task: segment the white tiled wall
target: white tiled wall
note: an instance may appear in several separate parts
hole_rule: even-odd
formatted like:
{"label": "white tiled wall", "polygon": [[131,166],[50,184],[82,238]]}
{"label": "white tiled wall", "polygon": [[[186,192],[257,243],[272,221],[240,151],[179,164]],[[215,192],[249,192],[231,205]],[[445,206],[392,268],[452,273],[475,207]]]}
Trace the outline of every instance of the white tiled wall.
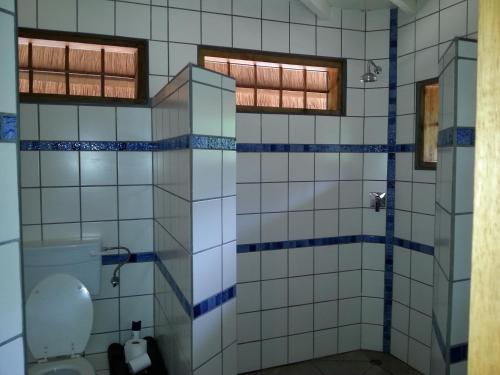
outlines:
{"label": "white tiled wall", "polygon": [[[21,151],[21,184],[23,241],[74,238],[100,237],[104,247],[127,246],[133,253],[153,251],[152,172],[152,152],[114,151]],[[22,103],[20,113],[20,134],[22,140],[51,140],[134,141],[151,140],[151,116],[149,108],[101,107],[86,106],[27,104]],[[107,370],[107,361],[100,360],[112,342],[125,342],[130,336],[130,325],[132,320],[142,320],[145,335],[153,335],[153,263],[130,263],[121,268],[121,285],[112,289],[110,280],[115,265],[104,265],[102,269],[102,284],[100,294],[93,297],[94,305],[94,325],[86,354],[98,370]]]}
{"label": "white tiled wall", "polygon": [[[400,11],[398,19],[398,52],[397,143],[414,143],[415,131],[415,82],[438,77],[438,61],[454,37],[463,37],[476,38],[477,28],[476,14],[477,4],[475,0],[448,1],[444,0],[429,0],[422,5],[416,15],[410,17]],[[432,256],[394,246],[394,287],[391,353],[425,374],[430,374],[432,317],[432,296],[436,281],[432,276],[433,262]],[[435,210],[434,197],[436,193],[436,171],[414,170],[414,154],[398,153],[396,157],[396,185],[395,236],[403,239],[434,246],[434,227],[440,211]],[[440,154],[439,159],[445,159],[446,155]],[[470,180],[470,169],[466,174]],[[444,90],[443,83],[440,89]]]}
{"label": "white tiled wall", "polygon": [[[16,139],[3,139],[3,132],[0,131],[0,208],[0,254],[2,258],[0,265],[0,298],[2,305],[0,312],[0,373],[11,374],[23,374],[25,371],[23,319],[23,307],[21,271],[18,183],[18,147]],[[0,116],[4,115],[17,116],[17,90],[15,64],[16,59],[15,24],[15,0],[0,1],[0,48],[1,52],[0,60]]]}
{"label": "white tiled wall", "polygon": [[[238,254],[238,370],[244,372],[361,348],[382,350],[384,244],[358,244],[272,250]],[[341,153],[245,153],[237,154],[237,211],[238,243],[243,244],[366,234],[385,236],[385,210],[375,213],[369,209],[368,191],[386,191],[387,156],[383,154]],[[357,11],[337,11],[330,23],[324,24],[296,3],[290,2],[291,21],[290,34],[284,32],[283,39],[292,41],[296,37],[294,30],[301,30],[301,38],[308,38],[308,30],[316,26],[316,53],[348,58],[347,117],[258,114],[236,114],[237,138],[238,143],[341,144],[364,144],[387,143],[388,56],[389,10],[364,13]],[[364,69],[365,50],[384,70],[378,82],[366,89],[358,80]],[[264,46],[284,45],[272,39],[262,38]],[[315,54],[314,50],[302,49],[301,53]],[[272,27],[263,21],[263,31]],[[294,20],[308,25],[293,25]],[[290,52],[295,51],[291,42]]]}

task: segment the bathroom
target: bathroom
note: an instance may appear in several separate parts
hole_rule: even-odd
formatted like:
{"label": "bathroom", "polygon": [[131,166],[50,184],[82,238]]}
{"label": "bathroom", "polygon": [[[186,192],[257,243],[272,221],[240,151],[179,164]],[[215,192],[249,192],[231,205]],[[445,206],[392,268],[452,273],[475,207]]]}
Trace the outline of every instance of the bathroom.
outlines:
{"label": "bathroom", "polygon": [[[384,374],[467,375],[471,268],[478,11],[478,0],[128,0],[0,0],[0,74],[0,253],[5,254],[0,267],[0,375],[59,373],[34,372],[33,368],[59,359],[34,354],[29,295],[43,279],[34,270],[46,264],[40,250],[58,264],[89,262],[89,272],[74,265],[70,273],[88,289],[86,303],[93,311],[78,353],[69,348],[66,357],[77,353],[92,369],[87,372],[71,371],[72,375],[113,375],[107,350],[112,343],[123,345],[132,337],[131,321],[141,321],[141,337],[153,337],[170,375],[234,375],[238,373]],[[241,82],[261,77],[268,85],[250,88]],[[327,76],[325,89],[314,89],[318,76]],[[94,65],[85,63],[85,50],[94,53]],[[433,112],[434,119],[428,127],[426,113]],[[137,60],[124,60],[132,49]],[[302,81],[302,91],[290,88]]]}

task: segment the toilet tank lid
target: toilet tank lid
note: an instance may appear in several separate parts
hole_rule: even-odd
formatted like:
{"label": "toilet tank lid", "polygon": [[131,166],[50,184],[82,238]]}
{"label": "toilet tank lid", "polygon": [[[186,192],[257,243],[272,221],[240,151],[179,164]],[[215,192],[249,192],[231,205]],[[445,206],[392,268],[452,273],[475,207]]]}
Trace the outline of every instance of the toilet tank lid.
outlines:
{"label": "toilet tank lid", "polygon": [[101,251],[101,241],[96,237],[91,239],[77,240],[60,240],[38,241],[29,241],[23,243],[23,251],[24,257],[23,262],[24,266],[35,266],[33,267],[64,265],[81,263],[99,259],[95,255]]}

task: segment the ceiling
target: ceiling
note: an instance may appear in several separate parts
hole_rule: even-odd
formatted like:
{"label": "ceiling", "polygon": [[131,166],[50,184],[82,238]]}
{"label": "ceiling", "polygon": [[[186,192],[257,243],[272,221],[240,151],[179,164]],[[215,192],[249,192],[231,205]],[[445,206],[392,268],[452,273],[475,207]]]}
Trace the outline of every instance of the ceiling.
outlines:
{"label": "ceiling", "polygon": [[415,14],[417,7],[417,0],[301,0],[301,2],[320,18],[325,19],[329,19],[332,13],[332,8],[355,9],[378,9],[398,7],[399,8],[406,13],[411,14]]}

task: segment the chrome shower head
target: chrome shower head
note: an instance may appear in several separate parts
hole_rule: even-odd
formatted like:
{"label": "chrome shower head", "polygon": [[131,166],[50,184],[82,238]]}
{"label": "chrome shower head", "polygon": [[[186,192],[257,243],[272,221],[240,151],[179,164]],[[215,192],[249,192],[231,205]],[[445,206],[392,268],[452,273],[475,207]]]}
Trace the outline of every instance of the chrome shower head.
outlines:
{"label": "chrome shower head", "polygon": [[[377,80],[377,75],[381,73],[382,72],[382,68],[374,63],[373,60],[368,60],[367,63],[367,70],[361,77],[360,81],[363,83],[369,83],[376,82]],[[374,70],[374,72],[370,71],[372,66],[373,66]]]}
{"label": "chrome shower head", "polygon": [[361,77],[360,81],[363,83],[369,83],[376,82],[377,80],[377,76],[373,73],[370,71],[365,73],[361,76]]}

